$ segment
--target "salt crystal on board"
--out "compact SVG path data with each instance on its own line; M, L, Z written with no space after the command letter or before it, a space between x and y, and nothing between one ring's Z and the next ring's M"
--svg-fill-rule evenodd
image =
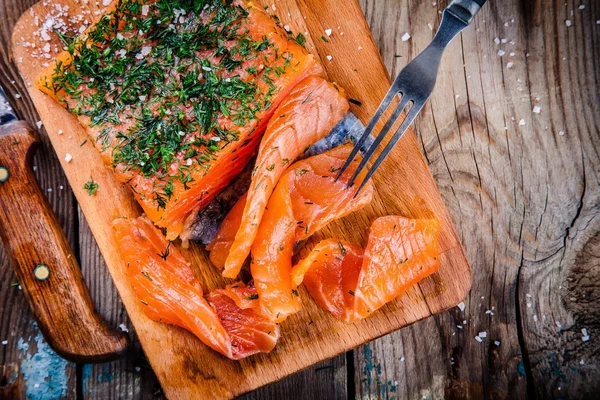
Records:
M585 342L589 341L590 339L590 337L586 328L583 328L581 331L583 336L582 337L582 341Z
M464 311L465 309L465 304L464 302L460 302L457 306L461 311Z
M483 331L484 332L479 332L478 336L481 338L486 338L487 336L487 332Z
M475 340L481 343L482 342L482 338L478 336L475 336Z
M40 129L41 129L41 128L43 124L43 122L41 121L37 121L36 124L37 128Z
M507 64L507 68L510 69L513 67L514 63L512 62L508 62Z
M8 341L7 340L3 340L2 343L2 345L6 346L8 343Z
M565 23L567 27L571 27L572 25L572 21L568 19L565 21Z
M498 50L497 54L499 55L497 56L501 56L501 57L505 55L505 51L503 50Z
M520 119L522 120L519 120L519 125L522 126L526 125L526 121L524 119Z
M585 363L585 362L582 358L579 363L580 365L584 365Z
M585 9L585 5L584 4L580 4L582 5L579 5L578 9L581 10Z
M532 113L536 113L539 114L541 111L541 107L537 105L535 106L534 106L532 111L534 112Z
M500 346L501 342L499 341L494 341L494 343L496 346Z
M405 42L409 40L411 36L410 35L407 31L401 38L402 41Z
M122 323L119 326L120 330L124 332L129 332L128 328Z

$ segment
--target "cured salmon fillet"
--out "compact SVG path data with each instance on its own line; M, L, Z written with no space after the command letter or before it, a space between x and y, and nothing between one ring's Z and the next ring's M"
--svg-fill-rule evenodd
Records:
M77 117L93 140L105 163L113 169L117 180L128 185L150 219L159 227L166 228L168 240L173 240L190 225L195 213L202 208L241 171L253 154L273 112L294 86L308 76L322 74L322 67L296 40L255 4L244 0L191 2L183 0L131 0L114 3L98 22L73 41L62 36L66 49L43 73L37 83L39 89L56 100Z
M211 348L232 359L240 359L259 352L267 352L273 349L279 336L279 331L276 325L257 312L258 303L252 296L246 301L244 310L237 306L236 299L248 291L242 283L212 292L205 299L202 289L194 275L191 265L186 261L176 247L172 247L159 230L145 216L132 220L121 218L114 221L115 236L121 256L126 263L126 274L140 302L144 312L150 319L178 326L190 331Z
M295 87L283 101L270 120L260 146L240 225L226 260L223 276L235 279L249 254L270 196L281 176L293 161L315 143L327 135L336 124L342 119L349 109L349 105L342 88L319 77L312 76L305 79Z
M349 322L362 319L392 300L423 279L437 271L439 267L437 245L440 226L438 219L422 219L414 220L396 216L385 216L374 221L365 251L358 245L335 239L328 239L320 242L307 257L295 266L292 273L295 286L303 281L309 292L317 304L337 318Z
M269 199L252 248L251 272L257 292L262 313L277 322L281 322L288 316L300 310L301 304L296 287L292 281L292 259L295 243L306 238L333 220L344 216L369 204L373 194L373 187L370 181L355 199L355 187L348 188L347 183L356 167L357 161L335 182L337 172L352 150L352 145L345 145L321 154L297 162L291 165L281 178ZM217 236L216 242L220 244L211 250L211 260L223 260L223 252L227 252L232 243L232 234L235 230L233 221L239 221L239 212L245 199L241 199L227 217L228 223L223 225ZM363 179L364 173L358 177L358 183Z

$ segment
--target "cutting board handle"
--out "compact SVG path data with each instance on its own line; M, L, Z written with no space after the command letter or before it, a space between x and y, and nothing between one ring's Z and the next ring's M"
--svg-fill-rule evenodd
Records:
M36 133L25 121L17 121L0 127L0 234L15 269L19 284L23 290L45 339L56 352L67 360L83 363L105 362L123 355L129 345L126 333L109 328L94 310L92 301L77 261L63 232L45 197L42 193L31 169L32 158L39 141Z

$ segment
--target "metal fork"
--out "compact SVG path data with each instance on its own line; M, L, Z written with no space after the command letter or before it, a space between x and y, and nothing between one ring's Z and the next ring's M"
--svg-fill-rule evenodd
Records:
M349 182L349 186L353 185L357 177L364 168L382 141L399 118L404 108L411 102L412 106L403 121L366 175L356 193L357 195L405 132L422 108L431 94L435 85L439 66L442 55L446 47L457 34L466 28L487 0L453 0L444 10L441 23L435 36L427 48L402 69L365 129L337 176L339 178L347 168L365 144L373 129L396 96L401 95L400 103L394 110L382 129L369 148L364 152L364 156Z

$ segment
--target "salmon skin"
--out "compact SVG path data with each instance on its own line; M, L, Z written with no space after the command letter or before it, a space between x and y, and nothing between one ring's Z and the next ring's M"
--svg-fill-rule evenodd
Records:
M249 254L271 194L280 177L293 161L311 146L326 136L348 111L349 105L343 90L336 85L316 76L312 76L305 79L292 90L275 112L268 125L260 146L240 225L226 259L223 276L235 279Z
M190 331L208 346L229 358L237 360L261 352L269 352L274 348L279 336L279 327L260 314L254 288L245 286L242 282L212 292L205 298L202 290L189 262L179 252L145 216L131 220L123 218L117 219L113 223L117 245L121 256L125 262L126 274L145 315L153 320L175 325ZM241 296L245 296L244 304L239 300Z
M43 73L37 82L39 88L77 116L93 140L105 163L113 169L116 179L129 187L149 218L158 226L166 229L168 239L172 240L188 229L198 210L202 209L241 171L252 156L269 119L283 98L301 81L308 76L322 74L322 66L295 39L254 3L241 0L230 1L210 0L192 2L183 0L131 0L113 3L99 21L76 39L62 38L67 49Z
M292 279L292 259L295 243L305 239L335 219L340 218L369 204L372 199L373 187L371 182L367 183L364 190L355 198L355 187L347 187L347 183L357 165L358 158L336 182L337 172L352 150L352 145L348 144L297 162L291 165L282 176L270 197L252 246L251 272L257 292L262 314L279 323L301 308L300 298ZM223 268L223 261L235 240L247 200L244 196L227 216L211 247L210 259L219 267ZM361 174L358 179L359 183L365 175Z
M311 296L320 307L328 311L335 317L347 322L352 322L366 317L439 269L437 243L440 227L438 219L409 219L398 216L385 216L374 221L364 253L359 245L336 239L327 239L319 243L304 260L300 261L294 268L292 274L295 286L304 283Z

